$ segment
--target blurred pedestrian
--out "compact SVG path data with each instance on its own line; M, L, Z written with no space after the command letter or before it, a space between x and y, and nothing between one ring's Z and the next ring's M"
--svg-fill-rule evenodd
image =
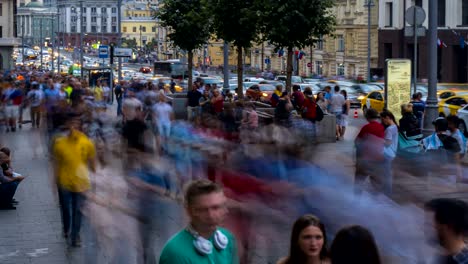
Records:
M382 173L384 158L384 143L385 131L384 126L377 121L380 117L377 111L371 108L365 112L365 117L369 123L364 126L361 129L355 140L356 152L356 160L355 183L356 190L359 194L360 185L363 185L368 177L369 177L373 186L377 190L382 190Z
M291 236L289 253L288 257L282 259L276 264L325 264L330 263L328 256L326 232L324 224L314 215L304 215L297 219L294 223Z
M283 86L281 84L277 84L279 85L276 85L275 90L272 95L270 101L270 103L272 107L276 107L283 93Z
M187 188L185 195L185 204L186 210L190 219L190 223L182 230L172 237L165 245L160 257L159 264L184 264L188 263L207 264L239 264L235 237L227 230L220 227L227 213L226 204L226 198L221 187L215 183L207 180L198 180L191 183Z
M348 264L352 263L367 264L378 264L382 263L380 258L379 251L374 238L371 232L362 226L351 226L340 230L336 235L332 243L330 250L331 264Z
M385 127L385 133L384 137L385 141L384 152L384 166L383 173L384 171L383 185L383 189L385 194L390 197L392 193L393 175L393 161L396 156L398 148L398 129L394 115L388 110L384 110L380 115L382 123Z
M275 108L275 112L274 116L275 118L275 122L279 125L286 127L290 127L291 125L291 111L293 110L293 106L289 97L288 92L283 92Z
M418 93L413 94L411 102L410 102L413 106L413 114L414 114L418 121L418 127L421 128L422 128L422 121L423 119L426 106L426 104L422 99L422 93L420 92L416 92Z
M468 229L468 207L467 203L459 199L447 198L439 198L428 201L424 206L429 215L427 222L432 230L428 229L424 231L428 237L428 241L439 244L443 250L434 263L447 264L457 264L468 263L468 248L465 240Z
M346 130L347 125L348 127L348 119L349 113L351 106L350 101L347 96L347 92L346 90L342 90L341 89L340 94L344 96L345 102L342 107L342 117L340 125L341 127L341 136L340 140L343 140Z
M401 132L407 137L422 137L422 132L420 126L419 126L417 117L414 115L413 110L413 105L409 103L410 104L402 104L401 107L401 111L402 117L399 121L400 126L399 127Z
M67 134L56 139L53 145L53 152L55 178L59 191L62 215L63 231L65 238L71 237L71 244L76 247L81 245L80 233L82 213L81 212L81 207L84 201L84 195L91 187L89 175L89 170L95 172L96 163L95 158L96 152L95 147L91 140L84 134L80 132L81 122L79 118L75 115L70 115L66 122Z
M32 90L28 92L27 97L28 103L30 107L31 122L33 129L34 127L39 128L40 124L41 116L42 106L44 99L44 92L39 89L39 85L37 82L33 82L32 85Z
M303 92L301 92L301 87L298 85L293 85L293 92L291 98L291 100L295 109L298 111L303 108L302 107L305 99Z
M193 122L198 116L199 111L200 113L200 98L202 97L202 93L201 92L197 90L197 86L195 85L196 84L192 85L192 90L187 92L187 118L189 122Z
M337 84L334 88L334 93L330 98L330 110L333 115L335 115L336 119L336 140L341 140L342 138L342 126L341 126L343 122L343 106L346 102L344 97L340 92L340 88Z
M318 95L317 96L316 101L318 105L319 105L324 113L328 113L328 111L327 111L329 103L327 99L325 99L325 94L324 92L320 92L316 94Z
M461 122L462 122L458 116L454 115L450 115L447 117L448 129L450 133L450 136L456 139L460 147L460 159L461 159L465 156L467 149L467 140L465 136L462 131L460 131L459 127Z

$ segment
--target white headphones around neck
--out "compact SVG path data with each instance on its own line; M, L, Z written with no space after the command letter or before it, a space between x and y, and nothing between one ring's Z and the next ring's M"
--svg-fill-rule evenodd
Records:
M213 243L209 240L206 239L201 236L190 226L189 226L185 229L194 237L193 244L197 252L202 255L208 255L212 254L213 250L213 246L219 251L226 249L227 246L229 242L229 240L226 235L224 235L221 231L217 230L215 231L214 236L214 241Z

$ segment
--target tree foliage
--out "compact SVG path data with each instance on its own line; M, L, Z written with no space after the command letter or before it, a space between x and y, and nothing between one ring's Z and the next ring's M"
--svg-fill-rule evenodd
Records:
M238 59L238 90L237 92L241 98L243 95L242 85L243 65L243 50L251 47L253 41L257 40L260 30L259 23L260 19L260 15L258 11L258 0L203 0L206 6L210 9L213 20L212 29L218 39L222 39L227 42L232 44L236 47Z
M202 4L201 0L163 0L162 7L156 15L160 20L162 26L168 28L168 38L179 48L188 52L189 78L189 89L191 89L192 81L193 51L199 48L206 43L210 36L210 23L209 16L207 15L205 5Z
M288 52L287 71L287 89L290 90L291 86L292 64L292 59L294 48L301 49L305 47L310 46L317 42L321 36L329 34L333 32L336 24L335 18L332 13L332 9L334 5L334 0L258 0L263 2L264 9L262 13L262 32L266 40L278 48L286 48Z

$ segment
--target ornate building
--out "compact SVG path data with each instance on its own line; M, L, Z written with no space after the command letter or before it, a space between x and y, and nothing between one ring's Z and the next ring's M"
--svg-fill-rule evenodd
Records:
M17 4L16 0L0 0L0 69L11 69L14 65L12 57L13 48L20 43L18 37L17 39L16 24Z

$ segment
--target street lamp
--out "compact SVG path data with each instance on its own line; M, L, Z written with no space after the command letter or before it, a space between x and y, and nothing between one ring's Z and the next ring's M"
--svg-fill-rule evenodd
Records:
M371 37L371 10L375 5L373 0L366 0L364 7L367 7L368 13L368 38L367 65L367 81L368 83L371 82Z

